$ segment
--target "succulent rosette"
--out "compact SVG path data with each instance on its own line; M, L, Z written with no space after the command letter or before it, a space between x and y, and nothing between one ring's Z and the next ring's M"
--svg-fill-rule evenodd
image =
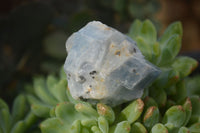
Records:
M0 99L0 133L24 133L28 132L33 133L37 133L37 132L33 127L35 126L33 126L36 122L37 121L37 117L31 112L26 98L25 95L21 94L16 97L12 106L11 111L8 106L5 102L4 100ZM30 130L31 129L33 130Z

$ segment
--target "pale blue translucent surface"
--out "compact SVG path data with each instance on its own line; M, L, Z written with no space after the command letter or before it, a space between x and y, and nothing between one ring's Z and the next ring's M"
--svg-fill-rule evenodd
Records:
M64 66L66 74L67 74L68 86L72 95L76 99L83 99L88 101L92 103L101 102L114 106L122 103L128 101L141 97L145 88L155 80L160 73L159 69L144 59L144 57L136 46L136 42L132 40L127 36L121 33L116 30L101 23L96 21L94 21L89 23L84 27L77 32L71 35L68 39L66 43L66 47L68 52L68 55Z

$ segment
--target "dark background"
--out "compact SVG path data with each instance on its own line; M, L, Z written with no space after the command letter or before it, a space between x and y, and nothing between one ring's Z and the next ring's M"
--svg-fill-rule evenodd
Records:
M65 60L67 54L65 48L65 42L69 35L78 30L88 22L94 20L98 20L127 34L130 24L137 18L142 20L149 19L155 24L160 35L168 25L173 22L178 20L182 22L184 31L183 36L181 54L188 55L200 60L200 0L1 0L0 3L0 82L0 97L9 102L11 101L15 95L22 91L25 83L31 83L33 76L38 75L44 75L58 72ZM194 74L199 73L198 69Z

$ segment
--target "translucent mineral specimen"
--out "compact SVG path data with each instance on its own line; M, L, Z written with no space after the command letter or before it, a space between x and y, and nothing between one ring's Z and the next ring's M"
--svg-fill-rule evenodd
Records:
M68 54L67 58L65 62L64 68L67 75L68 85L71 94L73 98L78 99L84 100L88 101L92 103L101 102L114 106L130 100L138 98L142 96L144 88L154 81L161 71L146 60L136 45L136 42L131 39L127 36L112 28L105 25L100 22L96 21L92 21L84 27L77 32L72 34L68 39L66 43L66 46Z

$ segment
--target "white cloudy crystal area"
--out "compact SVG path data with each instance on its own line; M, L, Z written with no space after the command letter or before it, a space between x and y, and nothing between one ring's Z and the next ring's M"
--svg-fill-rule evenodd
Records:
M136 46L136 42L131 39L127 36L112 28L105 25L100 22L96 21L92 21L84 27L77 32L71 35L68 39L66 43L66 47L68 52L67 58L65 62L64 68L67 75L68 87L73 98L78 99L84 100L88 101L92 103L101 102L114 106L133 99L141 97L143 93L143 89L153 82L160 72L160 70L144 59L144 57Z

